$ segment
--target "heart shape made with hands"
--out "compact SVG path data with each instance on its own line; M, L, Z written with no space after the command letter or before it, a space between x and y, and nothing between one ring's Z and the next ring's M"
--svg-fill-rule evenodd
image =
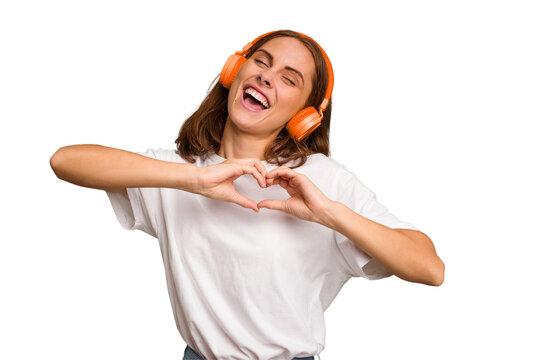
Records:
M316 185L304 174L295 171L285 166L281 166L266 173L262 185L260 179L254 176L260 188L269 189L273 186L279 186L287 192L290 197L279 200L266 198L257 203L248 197L238 194L248 200L250 205L256 207L251 207L254 211L259 212L261 208L266 208L272 210L279 210L295 216L305 220L319 222L323 215L332 203ZM283 192L275 192L278 198L284 196L278 196Z

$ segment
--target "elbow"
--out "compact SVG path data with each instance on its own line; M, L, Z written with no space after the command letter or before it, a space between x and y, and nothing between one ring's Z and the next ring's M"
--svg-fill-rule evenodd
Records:
M439 258L437 256L437 263L433 268L431 274L431 278L428 284L428 285L435 286L439 286L443 284L445 275L445 265L443 261Z
M72 162L76 150L78 150L77 145L72 145L60 147L51 157L49 163L53 171L57 177L62 180L66 180L68 172Z
M61 178L60 173L61 175L60 167L61 169L62 157L66 147L60 147L51 157L49 163L53 171L58 178Z

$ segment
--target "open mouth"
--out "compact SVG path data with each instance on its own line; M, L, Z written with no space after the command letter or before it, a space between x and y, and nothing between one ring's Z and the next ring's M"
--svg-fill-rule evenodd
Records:
M244 89L243 98L246 105L250 108L257 111L264 110L268 109L270 105L269 104L268 100L265 95L261 93L254 88L249 86Z

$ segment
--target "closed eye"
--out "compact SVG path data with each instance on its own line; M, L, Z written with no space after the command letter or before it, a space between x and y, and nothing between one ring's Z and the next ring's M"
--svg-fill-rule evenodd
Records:
M292 80L286 77L283 78L292 85L294 86L295 84Z
M259 59L256 59L255 62L261 64L265 66L268 66L265 62Z

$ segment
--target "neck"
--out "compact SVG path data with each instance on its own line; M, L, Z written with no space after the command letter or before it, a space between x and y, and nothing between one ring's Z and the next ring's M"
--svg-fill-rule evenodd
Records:
M222 135L220 148L217 152L217 155L227 159L234 158L240 159L247 158L254 158L262 161L265 160L264 156L264 152L268 144L277 136L277 132L266 137L262 137L240 131L237 127L233 125L228 117Z

